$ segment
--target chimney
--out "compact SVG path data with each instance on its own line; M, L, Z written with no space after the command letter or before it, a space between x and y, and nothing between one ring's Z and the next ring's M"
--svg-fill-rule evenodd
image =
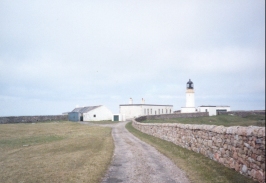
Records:
M142 97L142 104L145 104L145 101Z
M131 97L129 100L129 104L133 104L133 99Z

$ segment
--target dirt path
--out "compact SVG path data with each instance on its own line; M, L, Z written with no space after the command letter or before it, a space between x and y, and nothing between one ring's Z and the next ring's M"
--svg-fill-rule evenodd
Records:
M131 134L125 127L126 122L121 122L114 125L107 125L109 126L113 126L112 134L114 139L115 145L115 149L113 159L111 164L104 178L103 179L102 183L116 183L120 182L133 183L188 183L189 181L185 175L174 163L151 146L143 142Z

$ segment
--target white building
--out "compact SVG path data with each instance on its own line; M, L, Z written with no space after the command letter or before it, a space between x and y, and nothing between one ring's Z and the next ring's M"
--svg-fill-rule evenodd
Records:
M113 115L111 111L109 109L102 105L98 106L94 106L80 107L76 108L68 114L69 121L98 121L107 120L111 120L113 119Z
M187 83L186 98L186 107L181 107L181 113L187 113L196 112L195 104L194 91L194 87L193 83L189 78L189 81Z
M230 111L231 111L230 106L214 106L208 105L204 106L205 105L198 107L198 112L209 112L209 116L212 116L219 115L219 113Z
M142 104L133 104L133 100L130 98L129 104L123 104L119 105L120 111L121 116L122 114L123 121L131 118L140 117L138 116L152 115L169 114L173 113L173 105L159 105L149 104L145 104L144 100L142 98Z
M125 121L125 116L124 116L121 114L113 114L112 122L113 121Z

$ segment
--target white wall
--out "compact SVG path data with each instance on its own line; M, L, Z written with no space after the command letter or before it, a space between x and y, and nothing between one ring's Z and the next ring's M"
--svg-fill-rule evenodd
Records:
M213 116L216 115L216 107L199 107L199 112L209 112L209 116Z
M181 109L181 113L189 113L196 112L196 108L194 107L182 107Z
M86 113L83 113L83 121L97 121L108 120L112 120L113 115L111 111L107 108L105 106L101 106L99 107L94 109Z
M209 116L213 116L217 115L217 112L215 111L220 110L225 110L230 111L230 107L228 106L206 106L202 107L199 107L198 110L200 112L206 112L206 109L208 113L209 111Z
M186 94L186 106L187 108L191 108L195 107L194 91L193 89L187 89Z
M120 114L124 116L126 121L127 118L128 119L140 116L142 113L142 107L140 106L126 105L128 106L120 106Z
M168 114L173 113L173 109L172 108L174 107L168 106L143 106L142 113L142 115L153 115Z

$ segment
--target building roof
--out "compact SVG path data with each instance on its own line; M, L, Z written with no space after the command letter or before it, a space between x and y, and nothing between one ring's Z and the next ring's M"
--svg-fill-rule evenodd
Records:
M76 108L71 112L85 113L89 112L90 111L99 107L101 106L87 106L85 107L80 107Z
M231 106L218 105L216 106L212 105L203 105L198 107L229 107Z
M173 107L173 105L163 105L149 104L122 104L118 106L164 106Z

